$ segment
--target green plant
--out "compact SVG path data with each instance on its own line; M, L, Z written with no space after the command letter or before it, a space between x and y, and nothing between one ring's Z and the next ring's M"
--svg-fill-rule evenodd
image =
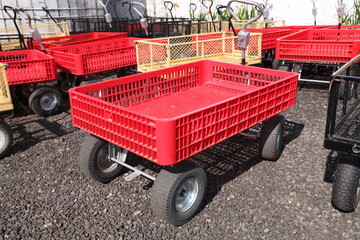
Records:
M202 20L206 20L206 14L207 16L206 12L199 12L197 18L197 19Z
M241 20L248 20L256 16L257 12L255 7L251 7L250 10L248 6L237 7L237 14L236 12L237 17Z
M346 13L345 14L342 20L342 24L347 25L360 25L360 0L354 0L354 4L352 8Z

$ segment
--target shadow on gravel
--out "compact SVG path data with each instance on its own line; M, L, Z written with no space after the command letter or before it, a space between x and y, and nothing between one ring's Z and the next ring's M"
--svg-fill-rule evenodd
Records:
M63 136L73 132L77 130L77 128L73 127L71 123L71 118L69 112L64 112L64 113L46 118L44 118L34 115L24 117L15 119L10 119L12 129L14 137L14 144L11 151L13 153L21 152L35 145L40 142L45 141Z
M256 126L251 129L223 141L189 158L188 160L201 167L206 171L208 180L208 186L203 207L210 203L220 190L224 184L238 177L260 162L262 161L258 155L260 126ZM285 134L284 138L285 146L300 135L305 125L296 122L286 121L285 124ZM148 169L156 173L160 173L161 166L155 164L140 157L135 155L131 155L131 159L128 163L142 170ZM148 189L152 186L153 182L149 182L143 189Z

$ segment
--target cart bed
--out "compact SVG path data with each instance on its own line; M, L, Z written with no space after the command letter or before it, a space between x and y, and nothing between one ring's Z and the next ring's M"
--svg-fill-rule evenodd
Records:
M334 136L353 140L358 141L360 140L360 102L358 102L355 108L351 111L350 112L349 116L347 116L346 120L341 122L338 126L333 135Z
M333 63L345 63L360 53L360 31L354 30L345 30L319 29L315 30L311 29L312 30L306 30L288 35L282 38L276 40L276 59L292 61L314 62Z
M298 74L260 68L244 66L207 60L203 60L159 70L130 76L75 88L70 90L70 100L74 125L88 132L137 154L160 165L172 165L193 155L252 126L273 116L295 104Z
M0 63L4 63L8 65L7 73L9 85L19 85L50 81L57 78L57 72L54 58L37 50L22 50L18 51L14 51L0 52Z

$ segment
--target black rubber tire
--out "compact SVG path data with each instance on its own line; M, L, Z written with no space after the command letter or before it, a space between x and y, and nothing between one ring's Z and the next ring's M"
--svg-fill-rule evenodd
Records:
M279 69L280 65L280 61L278 59L274 59L272 62L272 69L276 69L275 70Z
M0 159L1 159L7 155L12 145L13 140L13 136L11 128L5 123L1 121L0 122Z
M359 180L360 182L360 168L354 165L346 163L339 163L336 170L333 185L332 193L332 197L331 201L333 206L337 209L344 212L351 212L355 210L358 204L360 197Z
M96 137L90 134L83 142L80 148L78 165L82 171L86 176L102 183L107 183L111 181L116 178L123 173L123 166L116 163L112 162L108 159L108 142L102 139ZM103 166L100 166L102 162Z
M45 117L49 116L54 115L60 112L63 101L63 98L61 93L57 89L50 87L42 87L33 92L30 96L28 100L30 108L32 111L40 116Z
M280 156L283 149L283 141L285 121L285 117L279 114L272 117L264 122L261 130L259 147L260 157L265 160L275 161L279 159Z
M201 168L186 162L181 162L171 167L167 167L162 170L157 177L151 191L151 195L150 204L152 209L155 214L169 223L175 226L181 226L193 218L198 211L203 199L206 190L207 180L205 171ZM187 205L186 200L191 192L185 190L186 186L194 187L196 189L192 199ZM180 208L176 206L176 199L181 199L184 198L185 206ZM196 184L191 184L192 182Z

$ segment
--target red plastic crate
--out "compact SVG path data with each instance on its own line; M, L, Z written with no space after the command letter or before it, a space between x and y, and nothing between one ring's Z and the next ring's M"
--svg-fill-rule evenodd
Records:
M37 50L23 50L19 51L10 51L0 52L0 62L5 63L9 66L7 70L8 79L9 85L18 85L49 81L57 78L57 73L56 66L54 58Z
M280 38L292 33L293 31L294 30L286 29L275 29L271 28L265 29L267 28L257 29L251 29L247 28L248 31L256 33L262 33L262 42L261 49L263 50L274 49L276 46L276 39ZM237 33L242 29L238 29L237 32Z
M81 44L89 42L97 41L101 40L117 38L126 37L128 36L126 32L90 32L92 33L87 33L71 35L67 36L57 37L42 39L41 41L43 44L45 48L50 48L64 46L75 44ZM37 42L33 40L33 44L35 48L41 50L41 46Z
M73 124L78 127L92 134L126 149L160 165L172 165L193 155L258 123L263 121L295 104L297 90L298 74L294 73L213 61L209 60L203 60L195 62L107 81L70 89L70 100Z
M314 62L335 63L345 63L347 62L360 53L360 31L356 30L347 30L325 29L311 30L306 30L296 33L291 34L277 40L276 43L276 59L294 61Z
M139 40L140 38L127 37L125 38L121 38L92 42L88 43L54 48L49 49L48 52L55 58L58 69L62 70L62 71L71 73L75 75L86 75L101 72L133 65L136 65L136 56L134 44L134 40Z

